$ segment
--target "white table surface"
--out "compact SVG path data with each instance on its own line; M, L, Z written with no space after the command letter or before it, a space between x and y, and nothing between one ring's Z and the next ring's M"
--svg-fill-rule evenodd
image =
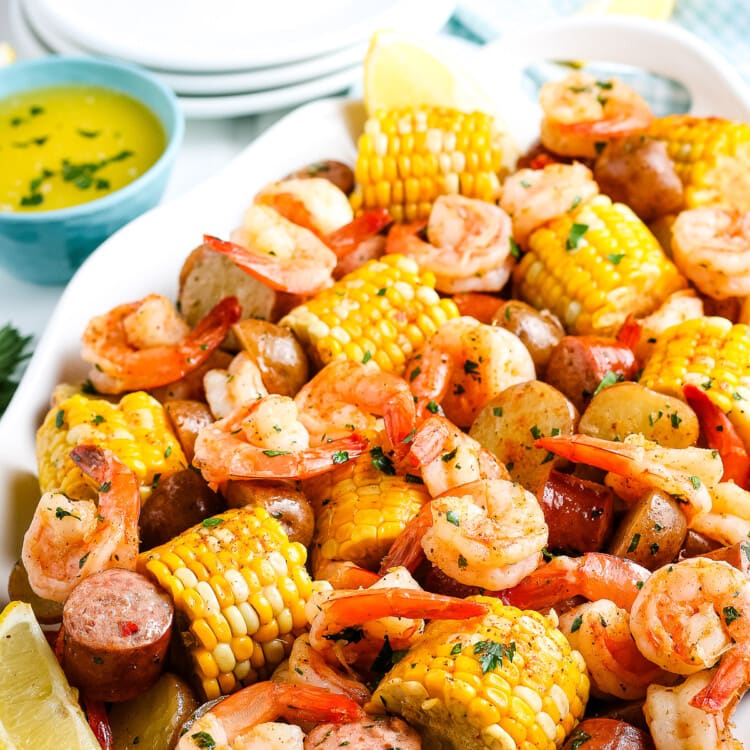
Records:
M186 122L185 137L163 199L167 201L192 187L216 172L233 158L260 133L289 111L285 109L269 113L232 119L214 120L190 120ZM37 337L43 330L63 290L63 286L42 286L18 281L0 269L0 326L10 321L24 333ZM0 0L0 41L11 41L8 20L8 0Z

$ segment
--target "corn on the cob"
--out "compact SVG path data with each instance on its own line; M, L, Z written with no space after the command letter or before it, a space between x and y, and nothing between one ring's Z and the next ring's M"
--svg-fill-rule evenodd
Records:
M743 324L732 324L729 320L719 317L701 317L685 321L670 328L658 336L651 355L644 368L640 382L653 390L684 399L682 388L686 382L702 388L714 403L728 416L747 445L750 445L750 326Z
M657 308L669 294L686 286L686 282L642 221L624 204L611 202L606 196L599 195L582 204L575 210L555 219L537 230L530 237L529 248L516 268L514 278L520 296L539 309L549 309L558 316L569 332L579 334L611 334L619 328L629 314L645 315Z
M335 359L348 358L358 362L374 361L381 369L402 374L407 360L446 320L458 316L458 310L453 300L440 298L434 289L436 277L430 272L421 273L416 263L403 255L393 254L367 263L302 305L293 309L280 323L292 329L318 368Z
M687 115L670 115L653 121L648 131L649 135L666 142L668 153L684 186L686 206L692 208L709 205L729 205L744 211L750 210L750 124L737 122L715 117L698 117Z
M583 714L589 693L589 682L583 658L569 644L552 620L534 611L523 611L490 597L470 597L490 605L490 611L481 618L464 621L431 621L424 635L381 681L370 704L373 709L398 714L420 730L426 747L439 747L457 750L504 750L511 748L550 750L560 746Z
M186 467L187 462L180 444L171 429L163 406L149 394L141 391L125 395L118 404L78 393L63 400L49 411L37 433L36 447L39 481L42 492L58 490L75 499L97 499L97 485L79 469L70 457L70 451L78 445L87 444L108 448L138 476L142 500L147 499L160 480Z
M395 539L430 497L418 476L408 478L396 474L393 464L377 445L370 452L337 467L334 471L305 482L304 489L315 510L316 522L311 551L312 569L316 578L322 564L328 561L350 561L363 568L376 570Z
M507 172L513 157L513 149L507 137L496 126L492 116L480 112L466 113L447 108L422 107L379 111L369 118L359 139L359 152L355 168L355 188L350 200L355 211L386 207L397 221L411 221L428 217L434 200L442 194L458 194L491 201L499 195L500 177Z
M197 685L207 700L269 677L275 668L288 655L295 637L306 628L305 605L311 594L311 581L305 567L306 548L298 542L290 542L281 525L262 508L242 507L207 519L165 544L141 554L138 561L138 570L151 574L172 597L183 643L190 653Z

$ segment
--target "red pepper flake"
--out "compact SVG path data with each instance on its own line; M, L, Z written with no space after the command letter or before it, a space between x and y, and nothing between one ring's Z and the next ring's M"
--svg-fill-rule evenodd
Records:
M137 624L131 621L127 621L125 622L120 622L120 634L124 637L135 634L140 630Z

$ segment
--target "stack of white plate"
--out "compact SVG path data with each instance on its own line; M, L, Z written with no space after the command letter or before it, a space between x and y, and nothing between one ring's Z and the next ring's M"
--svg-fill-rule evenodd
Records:
M10 0L10 19L14 43L23 57L35 57L51 53L103 55L142 65L174 89L188 117L201 118L236 116L272 110L347 90L361 76L361 65L370 35L379 28L393 28L423 34L434 33L444 25L455 8L456 0L323 0L109 0Z

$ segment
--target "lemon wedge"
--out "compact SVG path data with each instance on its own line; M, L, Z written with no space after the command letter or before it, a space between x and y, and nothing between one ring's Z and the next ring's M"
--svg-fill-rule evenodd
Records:
M81 750L102 750L91 730L77 701L77 692L70 687L29 605L21 602L11 602L0 615L0 747L4 750L59 750L63 748L75 748Z
M593 0L580 10L580 13L626 15L639 16L656 20L666 20L670 18L674 10L676 0Z
M443 51L428 41L390 30L381 30L373 33L364 63L364 100L367 114L372 115L376 110L425 105L449 107L465 111L488 110L489 97L475 80L456 63L448 58Z

